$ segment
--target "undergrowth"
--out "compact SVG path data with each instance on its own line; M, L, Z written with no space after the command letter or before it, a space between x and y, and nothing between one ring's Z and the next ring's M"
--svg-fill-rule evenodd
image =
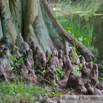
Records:
M12 102L19 103L17 102L22 103L33 103L38 100L39 96L42 96L40 95L44 96L44 99L47 95L49 97L60 96L63 94L59 93L59 89L58 85L54 84L56 85L52 85L53 87L52 89L48 88L48 85L44 84L43 83L42 88L39 84L27 83L26 81L22 81L22 79L20 82L17 71L20 69L18 68L16 68L15 63L15 61L18 65L22 65L21 64L25 58L24 59L24 55L20 54L19 55L19 59L15 59L17 58L13 55L10 56L9 59L11 62L11 66L12 64L11 68L9 68L10 71L15 70L17 75L16 76L15 80L16 78L16 80L11 83L9 81L1 82L0 85L0 103L14 103ZM43 71L42 73L46 73L44 71L46 70L41 66L40 66ZM40 74L41 78L43 77ZM11 53L11 51L8 52ZM58 75L61 76L61 74ZM10 80L12 79L11 77ZM18 54L18 51L17 52ZM23 79L23 76L22 77Z
M15 82L11 84L12 83L7 82L4 82L0 83L0 103L9 103L16 102L14 103L20 102L25 103L23 102L35 103L33 102L37 101L38 97L41 95L45 97L46 96L52 97L53 96L58 96L62 95L62 94L58 92L54 92L47 87L42 88L41 86L38 86L34 84L30 83L26 84L28 83L20 82Z
M52 9L54 14L62 26L66 31L80 42L85 46L92 52L95 53L93 52L95 48L94 48L93 44L96 40L97 39L93 37L93 33L95 24L93 23L96 22L90 19L90 18L95 15L101 15L96 13L101 3L99 0L92 0L94 1L88 0L89 1L85 0L81 0L76 2L72 2L72 0L64 0L66 1L61 1L57 3L51 4L50 5ZM98 53L96 49L95 51L97 53Z

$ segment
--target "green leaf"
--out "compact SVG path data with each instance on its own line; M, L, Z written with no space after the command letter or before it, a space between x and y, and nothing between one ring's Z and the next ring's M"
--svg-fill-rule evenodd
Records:
M61 70L56 70L57 72L57 76L59 80L65 75L65 74L66 73Z
M75 58L76 59L82 57L82 55L80 55Z
M21 59L20 57L18 61L17 59L17 64L20 65L21 65L22 61L23 63L23 58L25 57L21 57Z
M74 65L75 71L74 72L77 76L79 73L79 71L80 69L78 65Z
M103 78L99 76L97 77L102 80L103 80Z
M67 30L72 29L74 28L71 27L67 27Z
M47 58L47 60L49 60L51 56L51 54L49 54Z
M13 54L12 57L9 59L12 61L16 59L16 58Z
M41 67L41 70L43 70L43 67Z
M55 72L55 70L52 71Z
M42 73L46 73L46 70L43 70Z
M74 55L76 55L76 51L74 51Z
M10 69L9 67L9 70L13 70L14 68L15 67L11 67Z
M20 57L21 57L24 55L22 54L17 55Z
M58 92L57 93L56 91L55 96L59 96L64 95L62 94Z
M83 38L83 40L87 40L87 38Z
M84 66L79 66L80 70L82 70L82 67Z
M54 86L58 87L58 84L54 84Z
M11 52L11 50L9 50L9 55Z
M91 64L93 64L93 61L90 61Z

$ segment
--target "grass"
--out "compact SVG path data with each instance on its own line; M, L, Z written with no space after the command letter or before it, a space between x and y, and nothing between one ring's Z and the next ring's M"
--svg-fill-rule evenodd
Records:
M0 103L11 103L16 102L14 103L20 102L25 103L23 102L35 103L33 102L37 101L38 97L41 95L52 97L53 96L59 96L62 94L58 92L54 92L47 87L43 88L39 86L35 85L31 83L27 84L28 83L20 82L16 83L16 82L12 84L8 82L3 82L1 83L0 84Z
M93 31L94 29L93 24L91 25L89 25L87 21L85 25L84 26L82 22L84 21L80 18L76 17L72 17L72 15L67 15L69 16L65 18L64 16L64 19L59 17L57 17L57 18L64 29L75 38L80 42L87 47L91 46L92 44Z
M76 2L70 3L70 0L65 1L67 2L58 3L49 5L53 8L51 9L56 8L53 11L54 14L64 29L75 38L90 50L92 51L91 49L93 46L93 42L95 42L93 37L94 25L94 21L90 20L90 18L96 14L97 14L96 12L98 9L101 3L101 2L98 1L100 0L89 0L87 1L81 0L78 2Z

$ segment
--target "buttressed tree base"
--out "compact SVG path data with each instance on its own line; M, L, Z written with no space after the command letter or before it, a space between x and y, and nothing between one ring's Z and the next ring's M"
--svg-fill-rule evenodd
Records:
M1 81L4 80L8 80L12 82L13 81L17 79L17 77L21 80L38 84L39 82L45 82L52 85L57 83L61 88L71 88L75 89L74 94L100 94L101 96L103 88L100 88L101 86L103 87L103 83L99 83L98 78L98 69L97 65L90 62L95 60L95 58L89 50L70 35L64 30L55 17L52 12L46 0L0 0L0 54L0 77ZM58 78L58 72L63 70L64 74L61 78ZM37 76L36 75L36 74L40 74L43 80L39 81ZM82 55L81 57L77 55ZM77 48L77 50L74 49Z
M12 44L13 42L15 44L17 36L21 33L24 40L29 44L29 40L28 39L31 35L35 41L39 46L42 51L45 52L49 49L50 53L53 48L60 49L64 52L65 45L64 47L65 42L69 42L69 45L74 46L75 44L78 48L78 52L83 55L86 59L88 61L94 60L95 59L94 57L87 48L80 43L74 38L65 31L61 26L53 14L47 2L47 0L0 0L0 38L5 35L9 34L12 40Z

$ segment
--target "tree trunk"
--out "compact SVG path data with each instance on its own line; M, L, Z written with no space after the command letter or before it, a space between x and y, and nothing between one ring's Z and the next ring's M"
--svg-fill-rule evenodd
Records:
M88 49L80 43L74 38L65 31L59 23L53 14L47 2L47 0L0 0L0 54L0 82L3 80L7 80L11 82L16 80L25 81L35 83L39 83L43 84L43 82L53 85L57 83L60 87L64 88L68 88L71 87L76 90L74 92L79 94L80 95L91 93L97 95L95 94L99 94L103 93L101 91L97 92L96 93L95 88L99 81L98 80L98 67L97 65L90 62L91 63L86 63L85 58L88 62L89 61L96 59L94 57ZM76 46L79 54L83 55L80 59L73 47L74 45ZM34 74L39 74L39 77L38 75Z
M46 52L46 50L50 50L49 51L54 48L64 50L65 48L65 42L69 42L69 45L72 46L76 45L78 52L83 55L86 59L88 61L94 60L95 59L94 57L88 49L80 43L74 38L65 31L59 23L53 14L47 2L47 0L0 0L0 39L5 35L9 34L12 39L12 44L16 43L17 36L21 33L24 40L29 44L29 37L32 36L35 41L40 47L42 51Z

